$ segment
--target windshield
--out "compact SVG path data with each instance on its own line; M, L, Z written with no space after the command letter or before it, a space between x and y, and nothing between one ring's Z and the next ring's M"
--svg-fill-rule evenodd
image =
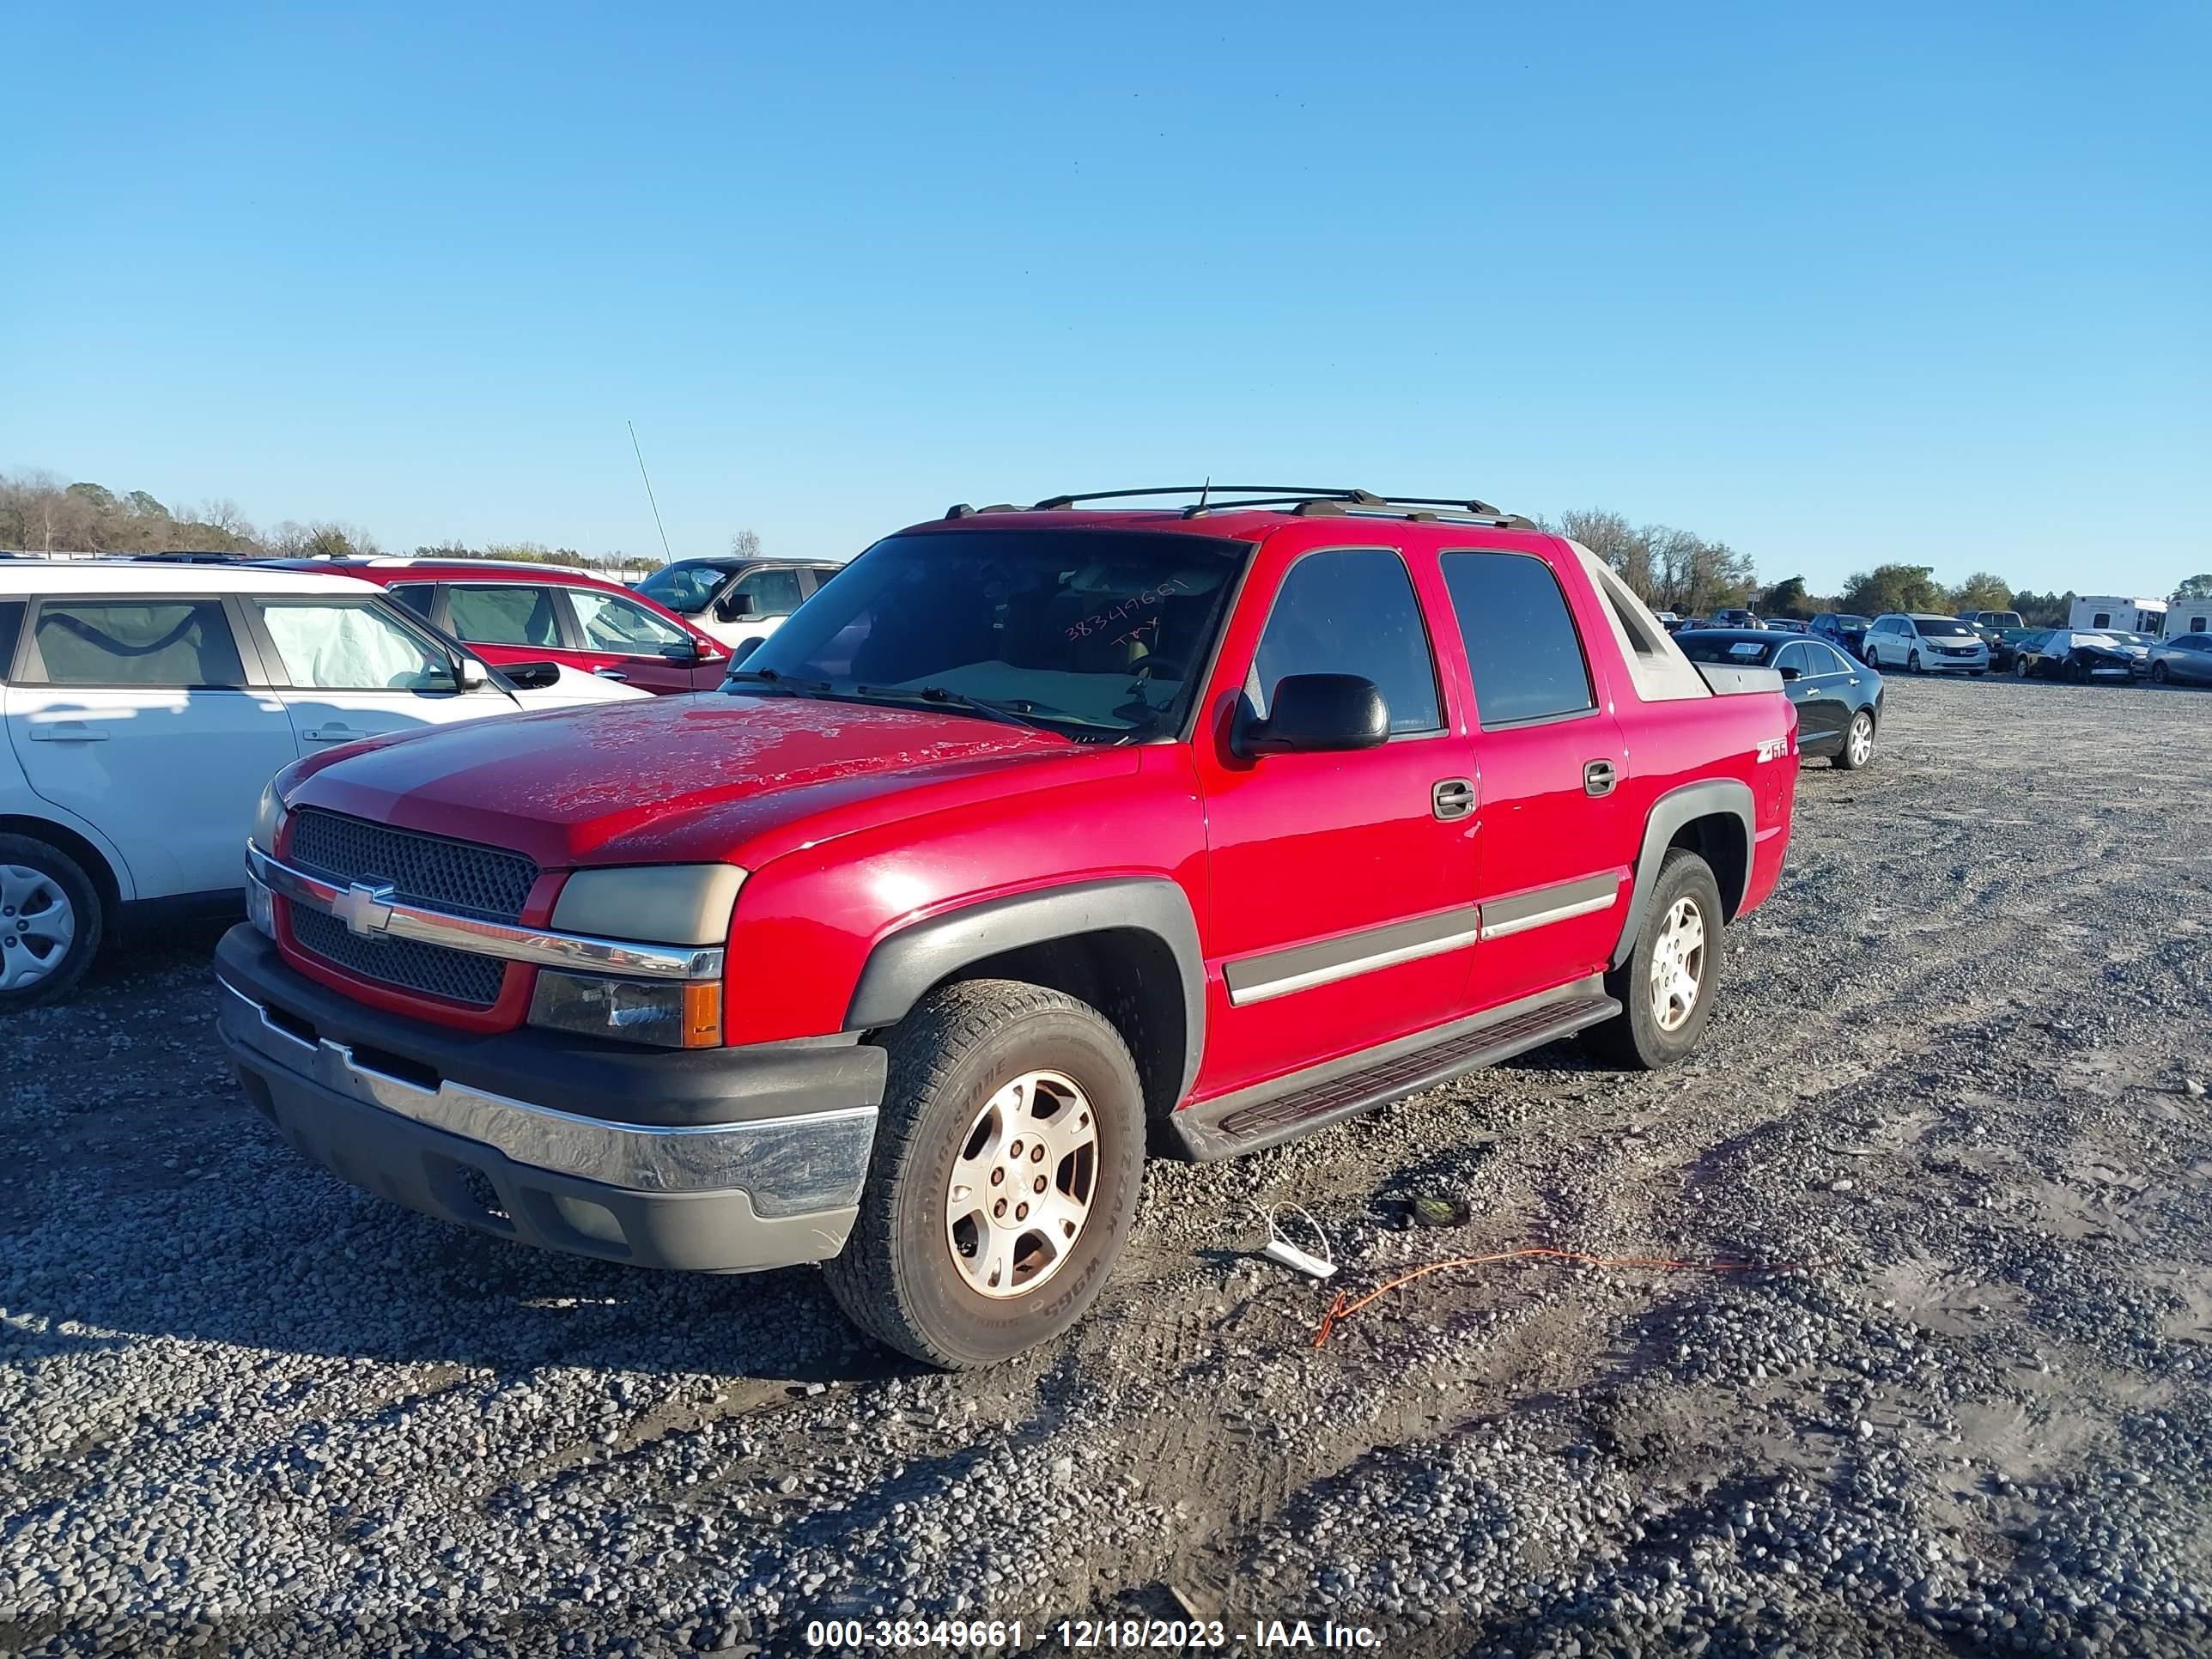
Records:
M1933 639L1962 637L1972 637L1972 629L1958 619L1925 617L1916 617L1913 620L1917 632L1922 637Z
M678 614L689 615L702 611L732 572L728 567L704 562L680 562L662 567L637 585L636 590Z
M1718 634L1706 635L1683 634L1675 635L1677 644L1692 661L1746 666L1770 665L1772 656L1788 641L1753 640Z
M2120 632L2113 637L2130 644L2147 647L2157 643L2154 635L2138 632Z
M740 665L726 690L744 693L818 690L876 701L972 702L1073 734L1147 737L1177 731L1211 653L1232 581L1249 549L1244 543L1210 537L1078 530L1073 531L950 531L890 538L869 549L805 605Z

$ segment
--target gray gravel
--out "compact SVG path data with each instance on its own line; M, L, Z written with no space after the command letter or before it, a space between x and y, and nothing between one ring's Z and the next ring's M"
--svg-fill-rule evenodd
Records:
M2197 808L2212 766L2212 696L2182 692L1897 680L1875 771L1806 770L1783 890L1729 940L1729 983L1701 1055L1656 1079L1593 1070L1568 1046L1451 1085L1314 1140L1224 1167L1154 1166L1133 1253L1091 1320L1055 1347L980 1376L922 1375L851 1338L811 1271L720 1281L659 1277L527 1252L380 1205L303 1164L242 1103L214 1041L205 933L156 941L100 970L76 1004L17 1018L0 1045L0 1652L798 1652L810 1617L1020 1619L1028 1646L1066 1616L1334 1620L1386 1632L1384 1651L1520 1654L2204 1653L2212 1644L2212 823ZM1607 1254L1810 1265L1762 1273L1601 1271L1527 1261L1430 1275L1311 1343L1329 1292L1256 1259L1255 1204L1296 1200L1320 1217L1358 1293L1420 1261L1540 1243ZM1469 1203L1464 1228L1408 1229L1404 1200L1434 1191Z

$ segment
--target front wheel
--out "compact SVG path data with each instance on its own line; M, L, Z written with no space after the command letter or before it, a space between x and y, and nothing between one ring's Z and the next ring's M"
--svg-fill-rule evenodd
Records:
M1916 650L1910 653L1907 663L1908 672L1917 675L1923 672L1922 659L1919 653Z
M853 1323L886 1346L944 1370L968 1369L999 1362L1058 1334L1080 1317L1099 1294L1132 1227L1141 1188L1146 1112L1135 1066L1117 1030L1091 1006L1053 990L1013 981L968 981L934 991L880 1040L889 1053L888 1083L858 1218L842 1254L824 1266L830 1291Z
M1606 975L1607 993L1623 1004L1624 1012L1589 1030L1587 1038L1599 1053L1620 1066L1654 1071L1683 1059L1695 1048L1710 1018L1720 980L1723 917L1719 890L1711 868L1699 855L1679 847L1667 853L1648 900L1644 921L1627 960Z
M1834 758L1833 765L1839 769L1852 770L1862 769L1870 763L1874 753L1875 720L1869 710L1863 708L1854 714L1847 729L1844 745Z
M2162 660L2153 663L2149 671L2149 678L2154 684L2164 684L2168 681L2169 672L2166 664Z
M2029 660L2025 658L2016 659L2014 665L2014 672L2017 678L2025 680L2032 678L2033 668Z
M88 874L73 858L47 842L27 836L0 834L0 1015L64 998L81 981L97 953L102 935L103 916L98 893Z

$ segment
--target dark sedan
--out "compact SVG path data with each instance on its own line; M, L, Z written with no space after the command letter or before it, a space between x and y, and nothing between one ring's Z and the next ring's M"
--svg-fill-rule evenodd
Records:
M1826 639L1779 635L1771 630L1714 629L1686 630L1674 638L1691 660L1739 667L1771 667L1779 671L1799 720L1799 744L1802 755L1830 757L1838 768L1856 770L1870 763L1881 714L1883 681L1875 669L1849 658Z
M1811 635L1826 639L1850 658L1862 658L1864 636L1871 623L1869 617L1853 613L1820 613L1812 617L1807 630Z
M2014 671L2021 678L2062 678L2079 684L2104 680L2127 684L2137 672L2137 653L2106 632L2060 628L2029 633L2016 642Z

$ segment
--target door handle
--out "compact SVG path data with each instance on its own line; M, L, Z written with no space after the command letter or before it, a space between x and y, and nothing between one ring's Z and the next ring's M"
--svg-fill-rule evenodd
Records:
M30 724L27 734L32 740L52 742L87 742L107 740L109 734L106 730L79 720Z
M1601 759L1588 762L1582 771L1585 794L1594 797L1601 797L1611 793L1618 783L1617 769L1610 761Z
M627 681L629 677L623 671L611 667L600 667L592 671L596 676L615 681Z
M315 742L347 742L370 735L343 726L331 726L311 729L302 734L306 740Z
M1474 786L1469 780L1455 778L1436 781L1431 789L1431 808L1433 816L1438 820L1449 822L1467 817L1474 810L1476 799Z

